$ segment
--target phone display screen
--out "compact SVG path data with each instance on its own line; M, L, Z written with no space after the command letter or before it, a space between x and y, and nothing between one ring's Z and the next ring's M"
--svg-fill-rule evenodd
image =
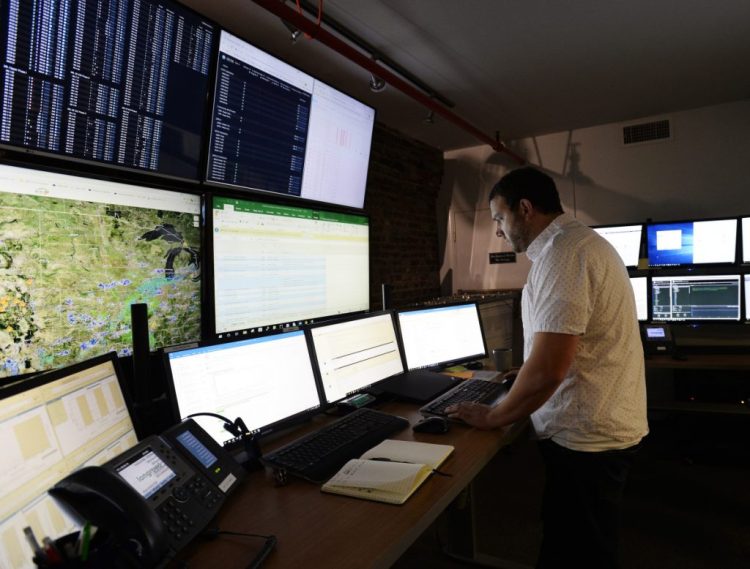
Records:
M214 464L218 459L192 432L186 430L182 433L176 436L177 441L195 458L206 468L208 468Z
M147 499L153 495L161 488L176 476L175 472L154 452L150 449L146 449L131 460L117 467L117 473L143 497Z

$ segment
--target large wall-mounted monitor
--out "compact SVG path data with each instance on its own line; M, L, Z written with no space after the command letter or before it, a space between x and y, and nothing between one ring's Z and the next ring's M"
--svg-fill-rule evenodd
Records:
M726 264L735 264L736 254L738 219L732 219L655 223L647 224L648 263L650 267Z
M113 350L124 356L132 354L131 303L148 303L151 348L198 340L201 334L200 233L200 196L5 165L0 165L0 349L3 355L0 365L0 377L59 367Z
M648 290L647 277L643 276L638 277L630 277L630 282L633 290L638 321L644 321L648 320Z
M741 220L742 246L742 264L750 264L750 217L742 217Z
M310 333L314 349L314 357L317 363L326 402L333 403L367 388L387 378L403 372L404 369L393 319L390 313L377 313L351 319L318 325L310 328Z
M325 317L369 310L369 219L363 215L347 214L213 196L213 270L215 317L215 333L220 336L239 331L257 334L310 322Z
M39 542L45 535L55 539L79 529L78 521L68 516L47 493L47 489L78 468L91 465L100 465L137 444L137 437L118 378L117 358L113 353L65 368L52 371L0 390L0 438L3 456L0 467L0 567L7 569L31 569L37 566L32 562L33 552L24 534L24 527L31 527Z
M239 417L252 433L265 434L292 418L316 411L321 405L307 344L303 330L171 352L167 354L168 383L176 418L184 418L194 413L210 412L221 415L232 421ZM233 437L223 426L223 422L215 418L198 416L194 418L220 445Z
M694 320L717 321L739 321L741 301L740 275L707 275L703 276L652 276L652 319L659 321L677 321Z
M476 303L437 306L396 312L399 331L402 342L406 366L409 370L441 367L452 364L469 362L487 357L480 315Z
M0 107L0 144L198 181L204 125L207 108L208 79L216 30L214 25L194 12L170 0L147 0L109 2L31 2L13 0L0 3L0 44L2 103Z
M222 31L220 36L206 181L227 187L279 194L356 208L363 208L375 113L374 109L325 84L227 32Z
M628 225L620 225L593 227L594 230L608 241L616 249L627 268L635 268L639 265L640 250L643 228L643 224L632 224Z

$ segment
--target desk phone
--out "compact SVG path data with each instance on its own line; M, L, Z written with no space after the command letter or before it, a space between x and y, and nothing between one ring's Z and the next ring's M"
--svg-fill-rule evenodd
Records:
M189 418L159 436L150 436L132 448L100 466L89 466L74 472L49 490L50 494L84 518L112 535L120 548L144 567L150 567L172 557L203 531L218 512L228 495L245 476L244 470L205 431Z

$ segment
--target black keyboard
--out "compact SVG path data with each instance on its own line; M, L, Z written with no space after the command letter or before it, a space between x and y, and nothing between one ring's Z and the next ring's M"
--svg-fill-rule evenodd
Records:
M476 380L467 380L432 401L421 408L420 413L427 415L437 415L446 416L445 410L448 406L460 403L465 401L481 403L488 403L493 401L499 397L505 389L505 386L501 383L475 379Z
M281 448L263 456L263 463L314 482L323 482L332 476L350 459L356 458L397 431L407 428L409 424L408 419L367 408L361 408L323 427L317 431L304 436Z

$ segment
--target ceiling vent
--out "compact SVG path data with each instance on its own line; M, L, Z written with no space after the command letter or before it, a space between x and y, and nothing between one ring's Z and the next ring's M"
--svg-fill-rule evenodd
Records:
M640 144L648 142L671 139L671 125L668 119L644 123L634 124L623 127L623 145L629 145Z

